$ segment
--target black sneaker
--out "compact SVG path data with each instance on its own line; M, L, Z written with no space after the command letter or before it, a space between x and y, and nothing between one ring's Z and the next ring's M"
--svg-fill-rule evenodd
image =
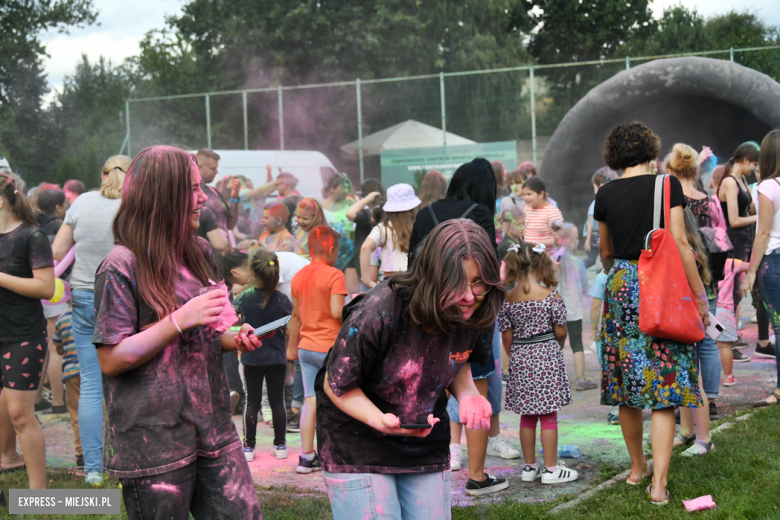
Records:
M736 349L737 348L732 348L733 356L733 362L736 363L743 363L748 362L750 361L750 357L745 355L741 351Z
M321 471L321 465L317 454L315 452L315 456L312 460L308 460L301 455L299 458L299 463L295 471L300 474L307 474L311 473L315 471Z
M287 422L286 431L291 433L295 433L300 432L300 413L296 414L291 413Z
M63 404L64 405L52 405L50 409L49 410L44 413L46 414L54 414L52 415L63 414L68 413L67 406Z
M776 346L771 342L767 344L767 345L763 347L759 345L756 346L755 353L756 356L769 358L776 359Z
M466 486L466 493L471 496L479 496L496 492L508 488L508 479L496 477L485 472L486 479L482 482L478 482L472 479L468 479Z
M710 419L713 420L717 420L718 418L718 414L716 404L714 401L709 401L709 411Z
M743 349L748 347L748 345L742 338L742 334L738 332L738 340L732 343L732 348L737 349Z
M76 457L76 461L77 467L82 468L84 467L84 462L83 455L77 455Z

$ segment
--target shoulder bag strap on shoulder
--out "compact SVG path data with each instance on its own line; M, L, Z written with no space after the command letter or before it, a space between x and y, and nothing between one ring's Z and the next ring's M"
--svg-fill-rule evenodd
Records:
M666 229L670 229L671 211L671 204L670 200L671 196L671 182L669 174L664 175L664 187L663 191L664 211L664 226Z
M663 191L664 175L657 175L655 181L654 201L653 224L653 229L657 229L661 227L660 226L661 211L663 199Z
M465 218L479 205L478 203L474 203L459 217L461 218Z
M430 214L434 223L434 226L436 226L440 223L439 222L432 208L432 205L430 205L427 207Z

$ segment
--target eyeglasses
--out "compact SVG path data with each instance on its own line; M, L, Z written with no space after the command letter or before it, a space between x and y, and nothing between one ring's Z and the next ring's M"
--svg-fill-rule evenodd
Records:
M489 292L492 287L480 279L475 281L468 284L473 295L476 296L484 296Z

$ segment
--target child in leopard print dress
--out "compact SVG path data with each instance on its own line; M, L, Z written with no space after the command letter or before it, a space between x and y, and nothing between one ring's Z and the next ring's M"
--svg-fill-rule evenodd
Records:
M515 283L515 287L508 295L498 317L499 329L502 333L502 343L510 358L506 394L506 408L522 415L520 427L520 438L525 464L521 477L523 481L532 482L541 477L543 485L573 481L578 478L577 472L557 464L557 413L562 407L571 403L571 393L562 351L562 346L567 336L566 309L556 287L555 265L542 244L535 246L525 243L511 246L506 257L506 283ZM535 458L536 422L541 422L541 438L544 451L544 465L540 467Z

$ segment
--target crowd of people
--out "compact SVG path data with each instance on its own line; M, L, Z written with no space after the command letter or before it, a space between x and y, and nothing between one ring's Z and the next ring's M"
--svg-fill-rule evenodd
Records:
M780 130L741 146L719 167L713 151L678 143L661 159L661 141L648 127L636 122L617 126L605 140L604 167L590 174L595 196L582 230L566 220L530 161L508 173L502 163L478 158L457 168L449 181L438 171L427 172L419 187L367 179L357 192L347 174L333 174L319 200L299 196L296 176L283 171L258 188L242 177L217 179L220 156L209 148L193 153L158 145L131 157L115 156L105 161L100 188L89 192L79 180L25 189L23 179L9 170L0 172L0 466L2 470L27 469L31 489L46 487L45 437L35 412L69 413L75 437L74 458L89 484L100 484L107 474L120 480L128 517L212 518L216 511L233 519L262 517L248 464L256 458L258 423L273 427L272 457L288 459L287 432L301 432L297 474L323 473L335 519L381 514L382 518L449 518L450 472L462 469L461 439L465 425L469 476L464 492L475 497L508 488L507 478L485 472L486 456L524 460L521 481L555 484L577 480L577 471L558 463L558 413L579 393L599 388L609 424L621 426L633 468L628 485L653 477L647 490L654 505L668 502L667 478L673 446L686 445L685 456L707 455L716 449L708 433L720 387L737 385L732 363L749 361L739 331L739 300L751 293L760 335L754 355L776 358L768 327L780 330ZM702 326L717 319L723 332L695 343L651 336L640 323L640 259L656 226L660 174L668 175L668 214L659 221L673 238ZM518 451L499 428L501 408L521 415ZM642 410L652 410L653 467L648 465L642 445ZM585 346L599 356L601 385L586 377ZM254 330L281 320L277 332L265 335ZM755 406L775 405L780 397L779 389ZM587 271L600 259L601 268L590 285ZM571 372L563 359L566 344L573 351ZM232 415L242 414L242 436L233 425ZM536 458L537 422L544 456ZM589 307L591 330L583 335L583 320Z

